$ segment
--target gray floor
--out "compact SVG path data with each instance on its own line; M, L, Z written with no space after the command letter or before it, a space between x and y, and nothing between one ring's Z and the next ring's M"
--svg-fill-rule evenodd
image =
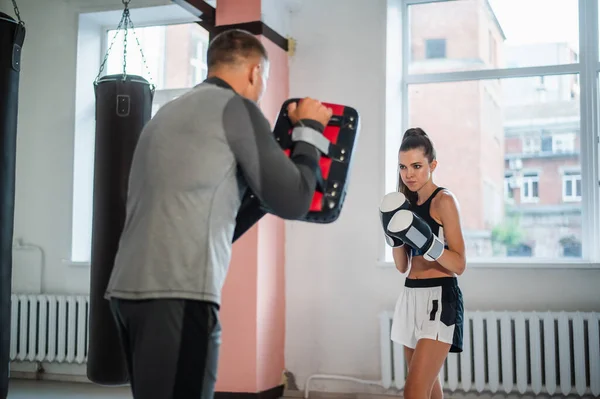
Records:
M88 399L133 399L128 387L104 387L88 383L60 382L11 379L10 381L8 399L73 399L77 398ZM579 397L573 395L568 397L560 396L551 397L543 395L538 396L530 395L519 396L517 395L505 395L451 394L449 393L445 395L446 399L552 399L556 398L561 399L574 399ZM360 394L347 395L316 393L312 392L310 396L311 399L385 399L396 398L391 396ZM285 398L292 399L299 399L303 398L302 392L294 391L287 393ZM591 398L591 396L584 396L584 398Z
M9 383L9 390L8 399L73 399L77 398L94 399L133 399L128 387L104 387L86 383L69 383L45 381L25 380L17 380L11 379Z
M50 381L44 381L17 379L11 379L9 382L9 390L8 399L73 399L77 398L86 399L132 399L129 387L104 387L89 383L64 382ZM335 399L358 399L356 395L334 395ZM316 399L330 399L332 396L327 395L311 394L310 397ZM283 399L298 399L303 397L302 392L297 392Z
M93 384L87 383L44 381L12 379L9 382L9 390L8 399L73 399L77 398L88 399L133 399L129 387L104 387Z
M44 381L11 379L9 383L9 390L8 399L73 399L77 398L88 399L133 399L129 387L104 387L93 384L87 383ZM297 399L303 396L299 393L292 398ZM354 399L354 395L347 398ZM335 399L346 399L339 397Z

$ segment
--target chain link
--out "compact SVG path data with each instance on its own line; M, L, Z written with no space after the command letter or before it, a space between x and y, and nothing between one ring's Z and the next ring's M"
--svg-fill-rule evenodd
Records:
M129 19L130 27L131 25L133 35L139 48L143 63L147 72L149 76L151 87L153 91L154 89L154 85L151 81L151 72L147 63L146 60L143 50L143 48L135 32L135 27L131 19ZM130 0L128 0L129 3Z
M12 0L13 8L14 6L14 11L20 25L24 26L25 25L21 18L19 10L17 5L16 0Z
M123 80L127 79L126 78L127 56L127 51L128 27L128 23L127 21L131 22L130 16L130 12L128 8L128 4L123 0L124 6L125 4L124 17L126 22L125 24L123 52Z
M130 29L131 29L141 54L142 60L146 70L148 71L150 87L153 93L156 86L152 82L152 76L145 57L140 41L139 41L135 32L135 27L130 16L129 4L131 0L122 0L124 7L122 17L117 27L115 34L112 39L99 70L99 72L94 82L96 85L104 69L109 57L110 52L119 33L122 29L124 30L123 49L123 80L126 79L128 35Z
M124 19L124 14L120 22L117 27L116 31L112 39L108 49L101 64L100 69L96 78L94 82L96 85L105 67L106 63L108 60L110 52L123 25Z

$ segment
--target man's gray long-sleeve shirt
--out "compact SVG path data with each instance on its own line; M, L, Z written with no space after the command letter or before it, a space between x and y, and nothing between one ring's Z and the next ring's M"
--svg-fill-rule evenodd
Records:
M238 95L223 80L211 78L182 96L163 106L144 128L135 151L130 172L126 219L112 273L106 292L106 298L116 297L127 299L180 298L209 301L220 304L222 287L229 267L236 216L246 189L250 189L272 213L286 219L297 219L308 211L316 185L315 171L306 163L295 163L282 150L274 138L270 125L256 104ZM318 162L320 152L309 144L297 142L293 155L302 155Z

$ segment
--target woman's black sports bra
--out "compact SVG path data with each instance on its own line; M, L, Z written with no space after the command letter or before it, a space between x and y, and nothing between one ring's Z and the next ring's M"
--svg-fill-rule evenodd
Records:
M440 240L444 244L444 248L449 249L445 241L444 232L443 226L441 225L431 217L430 212L431 202L438 192L445 189L442 187L438 187L423 204L419 205L415 204L411 204L409 209L420 217L428 224L432 231ZM424 252L415 250L411 248L411 256L422 256Z

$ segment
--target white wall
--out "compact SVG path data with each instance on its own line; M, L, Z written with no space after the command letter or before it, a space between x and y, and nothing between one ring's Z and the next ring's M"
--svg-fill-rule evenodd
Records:
M69 269L62 261L70 256L71 197L73 149L76 37L75 13L70 10L64 1L40 2L33 0L22 0L18 2L21 16L26 23L27 33L23 48L18 125L16 195L14 237L42 246L46 255L46 279L43 283L50 292L83 292L87 290L85 282L89 275L86 269ZM28 267L15 262L14 268ZM10 6L9 14L14 15Z
M302 388L307 377L314 373L342 374L369 379L380 379L378 313L383 310L391 310L404 282L404 276L392 268L377 267L381 237L377 209L383 193L384 169L384 129L386 125L386 84L385 79L386 51L386 0L327 0L325 9L322 2L306 1L297 13L292 15L292 35L297 41L297 54L291 61L290 96L314 96L325 101L336 102L356 107L362 116L362 130L353 167L351 184L342 214L336 223L326 226L297 223L288 224L286 233L287 323L286 348L286 368L296 376L297 384ZM532 269L525 266L514 269L469 269L459 279L467 309L564 310L600 311L600 270L562 269ZM363 390L358 384L315 380L310 388L356 391ZM391 109L392 116L400 117L400 111Z

